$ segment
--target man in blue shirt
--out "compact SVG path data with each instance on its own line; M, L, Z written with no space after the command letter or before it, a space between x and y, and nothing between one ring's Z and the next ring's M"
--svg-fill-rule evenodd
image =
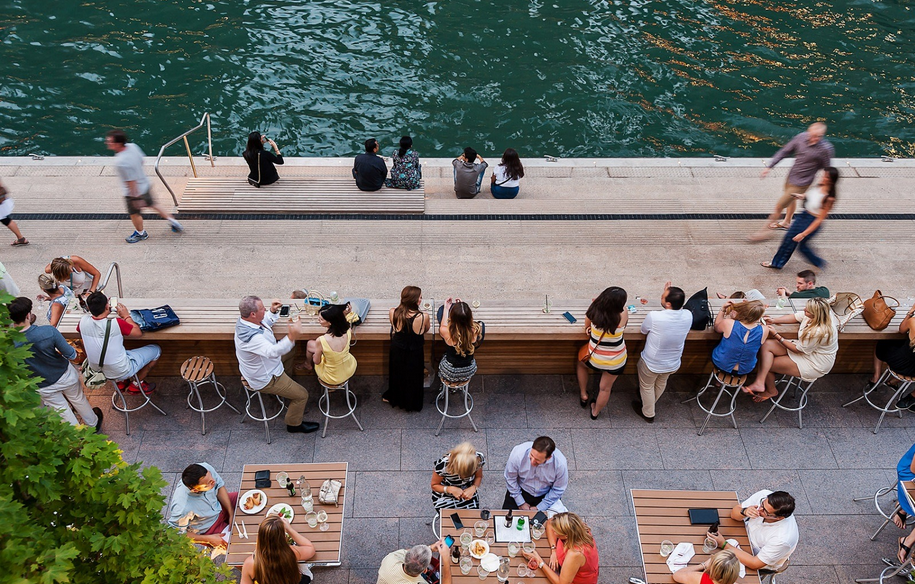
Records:
M557 449L553 439L542 435L531 442L525 442L514 447L507 461L504 473L507 486L507 491L503 504L504 509L538 510L552 514L567 511L560 499L568 485L568 467L566 457Z
M195 542L216 547L225 544L222 533L231 523L238 493L229 493L225 487L225 482L209 463L197 463L189 465L182 473L181 481L177 486L170 505L168 516L169 525L183 531Z
M363 191L376 191L382 188L384 181L387 176L387 168L383 159L376 155L379 149L379 145L376 139L372 138L365 141L365 153L356 156L354 162L352 173L358 188Z
M85 424L95 427L97 433L100 429L103 416L100 408L91 406L83 392L79 373L71 362L78 357L74 348L68 344L56 327L45 325L37 326L33 324L35 318L32 312L33 303L26 297L17 297L8 306L11 319L16 327L24 334L30 346L31 356L26 359L26 365L38 381L38 390L43 406L57 410L65 421L73 425L79 424L73 410L79 414ZM26 344L18 341L14 344L18 347Z

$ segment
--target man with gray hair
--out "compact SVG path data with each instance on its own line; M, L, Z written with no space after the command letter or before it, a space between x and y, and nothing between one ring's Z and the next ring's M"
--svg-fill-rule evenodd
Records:
M417 545L407 549L401 549L390 553L383 559L378 572L377 584L427 584L422 575L430 565L432 558L433 548L440 553L440 584L451 584L450 564L448 564L449 550L442 539L430 546L424 545Z
M793 154L796 159L787 177L782 194L772 214L768 217L766 226L759 232L749 237L753 241L760 241L768 236L769 230L789 228L798 200L813 182L817 172L831 165L831 160L835 152L833 145L824 138L827 128L826 124L819 121L810 125L806 132L799 133L774 155L761 173L759 178L765 178L773 167L786 157ZM779 222L782 210L785 210L785 219Z
M278 313L283 303L273 299L269 313L260 298L255 296L246 296L239 303L240 316L236 324L234 340L241 375L252 389L290 399L285 419L288 433L309 433L319 429L319 423L303 421L308 394L307 390L286 374L283 359L284 355L291 355L295 342L302 332L298 321L289 322L287 335L277 342L272 327L279 317Z

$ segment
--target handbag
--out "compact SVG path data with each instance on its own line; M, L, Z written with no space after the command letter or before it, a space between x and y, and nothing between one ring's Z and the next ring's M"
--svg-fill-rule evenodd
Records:
M258 177L257 181L256 181L249 177L247 179L248 184L256 188L260 188L261 176L260 153L258 151L257 159Z
M338 507L339 493L342 486L342 482L332 479L327 479L321 485L319 493L319 502L323 504L333 504Z
M106 328L98 369L92 367L88 358L83 361L81 368L85 385L91 389L97 389L103 386L107 383L107 379L104 374L103 369L110 335L112 319L107 319Z
M864 304L860 297L856 293L850 292L841 292L837 293L827 300L838 320L838 331L842 332L848 322L853 318L863 312L864 308Z
M143 332L151 332L179 325L181 321L169 305L164 305L157 308L151 309L130 310L131 317L137 324Z
M585 363L589 362L595 350L602 340L605 334L603 330L597 344L596 343L594 349L590 349L590 342L580 348L578 355L579 361ZM590 327L588 333L590 337Z
M708 299L707 287L691 296L682 307L692 313L693 319L693 323L690 330L704 330L708 328L713 321Z
M870 328L877 331L885 329L895 316L896 312L894 308L899 306L899 302L895 298L887 296L883 296L881 290L876 290L874 296L863 302L863 311L862 315ZM891 300L895 302L895 306L891 307L887 304L886 300Z

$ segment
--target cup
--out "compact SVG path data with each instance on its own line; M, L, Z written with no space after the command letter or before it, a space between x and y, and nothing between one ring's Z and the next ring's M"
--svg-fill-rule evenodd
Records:
M308 524L310 528L316 528L318 521L318 514L313 511L307 513L305 517Z
M480 301L475 299L476 300L473 300L471 304L473 308L479 308L481 304Z
M669 556L673 551L675 547L673 543L669 540L663 540L660 545L660 555L665 558Z
M520 544L517 542L508 542L508 552L510 557L516 557L518 554L521 548Z
M287 472L281 471L276 474L276 481L280 487L285 488L289 480L289 476Z
M321 509L317 514L317 520L320 525L320 531L327 531L329 528L328 520L328 516L325 510Z
M472 568L472 561L470 557L462 557L459 562L460 569L462 574L465 575L469 574Z
M473 537L470 531L464 531L460 536L460 541L462 545L469 546L473 539Z
M531 535L534 540L540 540L544 534L544 527L537 524L533 524L531 530Z
M491 512L486 509L484 509L480 511L480 516L481 520L485 521L489 520L491 516Z
M522 548L525 553L530 554L534 552L536 548L535 544L532 542L525 542L522 544Z
M475 534L477 538L482 538L484 535L488 527L488 522L484 521L478 521L474 523Z
M531 575L526 563L527 562L518 565L517 570L517 575L522 578L529 577Z
M493 532L492 531L488 531L485 536L485 540L486 542L490 547L490 548L494 545L495 541L495 537Z
M719 546L716 540L712 538L706 537L703 544L703 553L709 554L715 551Z
M481 566L477 566L477 570L478 576L480 580L484 580L488 577L489 573L487 570L486 570Z

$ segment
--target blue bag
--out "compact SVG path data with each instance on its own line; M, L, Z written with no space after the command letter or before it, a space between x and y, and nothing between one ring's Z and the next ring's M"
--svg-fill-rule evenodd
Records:
M130 310L131 317L137 324L143 332L152 332L178 325L180 324L180 320L173 310L169 305L164 305L157 308L151 309Z

